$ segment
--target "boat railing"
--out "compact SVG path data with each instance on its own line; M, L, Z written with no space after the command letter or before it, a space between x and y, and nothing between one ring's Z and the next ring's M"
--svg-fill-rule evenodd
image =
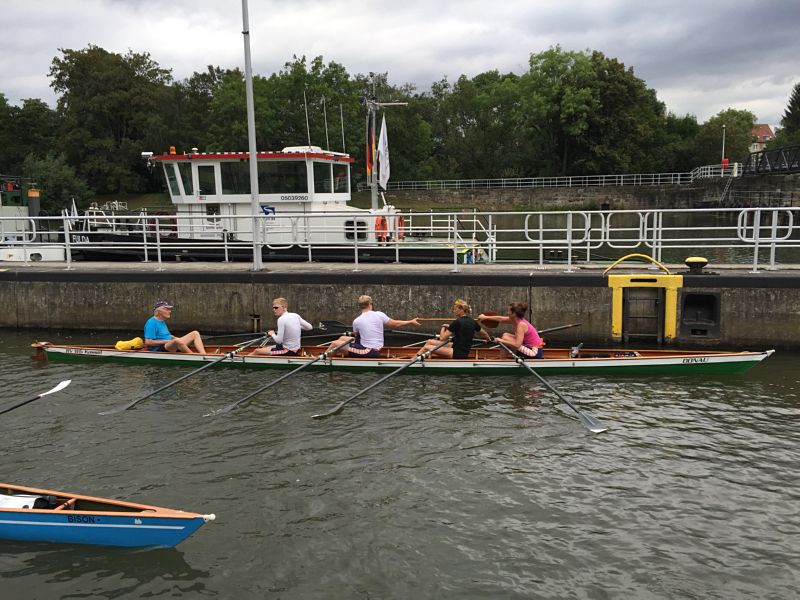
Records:
M99 221L95 214L29 218L27 230L19 231L19 217L0 217L3 247L55 245L63 247L68 269L74 257L93 258L116 256L156 263L160 269L167 260L253 260L251 234L254 225L259 228L265 256L295 246L309 262L335 249L342 260L350 260L357 270L359 261L379 248L383 256L400 263L406 251L426 252L452 264L453 271L470 262L561 264L567 272L591 263L607 263L633 251L648 254L658 261L682 263L686 256L702 253L713 262L774 269L780 264L800 264L800 207L762 207L742 209L726 208L587 211L459 211L449 212L398 211L389 215L387 228L378 235L380 214L358 211L221 216L218 230L208 230L207 215L176 214L115 215L107 221ZM91 227L97 222L109 224L116 235ZM183 231L193 232L185 238L177 236Z
M0 217L0 242L4 245L10 245L31 244L35 242L38 234L37 229L37 224L35 218L22 218L14 216L15 217Z

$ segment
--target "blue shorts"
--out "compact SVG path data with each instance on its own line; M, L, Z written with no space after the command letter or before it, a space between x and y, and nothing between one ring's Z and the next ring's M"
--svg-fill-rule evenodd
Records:
M380 348L367 348L358 341L353 341L348 348L348 356L352 358L380 358Z
M270 349L270 355L283 356L298 356L297 351L295 351L284 348L282 344L278 343Z

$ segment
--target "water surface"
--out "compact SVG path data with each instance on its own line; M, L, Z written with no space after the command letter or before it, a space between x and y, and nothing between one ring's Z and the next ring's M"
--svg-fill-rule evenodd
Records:
M4 598L623 598L797 598L800 527L797 438L800 379L797 353L780 352L742 377L715 379L692 377L627 378L550 376L551 384L610 427L607 433L592 435L531 376L398 376L349 404L341 415L319 422L309 418L376 380L377 374L304 373L283 382L242 408L220 418L202 416L278 376L274 373L212 368L122 414L101 417L97 412L123 404L191 370L179 367L35 363L27 344L44 333L0 331L0 406L36 395L71 377L70 388L4 415L0 480L217 514L217 518L175 549L150 551L3 542L0 560ZM72 338L96 343L116 341L109 333ZM65 336L48 331L51 342Z

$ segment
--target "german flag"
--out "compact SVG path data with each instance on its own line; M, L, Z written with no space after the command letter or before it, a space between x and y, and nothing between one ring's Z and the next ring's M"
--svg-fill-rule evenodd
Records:
M367 178L372 177L375 164L376 147L375 134L371 112L368 112L367 117L367 125L366 148L365 154L366 160L366 168Z

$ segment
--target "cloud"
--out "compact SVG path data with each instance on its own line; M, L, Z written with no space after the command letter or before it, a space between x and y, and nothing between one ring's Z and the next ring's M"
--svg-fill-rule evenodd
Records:
M504 4L474 0L429 2L410 0L392 5L363 2L304 0L288 2L250 1L250 27L254 70L264 76L278 70L295 55L318 56L343 64L351 74L388 71L392 84L414 83L421 91L446 75L452 81L463 74L470 77L488 70L520 73L527 69L529 55L557 44L568 50L595 49L622 61L656 90L671 112L695 114L701 121L729 106L752 110L760 121L778 124L794 82L800 80L796 59L800 49L800 3L771 0L730 2L678 0L648 4L626 0L580 0L570 3L507 0ZM41 98L52 105L56 101L47 74L59 48L81 49L92 43L113 52L148 52L162 67L171 69L176 79L183 79L211 64L226 67L243 67L241 3L215 0L175 0L157 5L139 0L87 0L83 2L41 1L14 3L4 8L4 22L14 24L14 34L0 37L0 70L4 75L0 91L14 104L27 97Z

